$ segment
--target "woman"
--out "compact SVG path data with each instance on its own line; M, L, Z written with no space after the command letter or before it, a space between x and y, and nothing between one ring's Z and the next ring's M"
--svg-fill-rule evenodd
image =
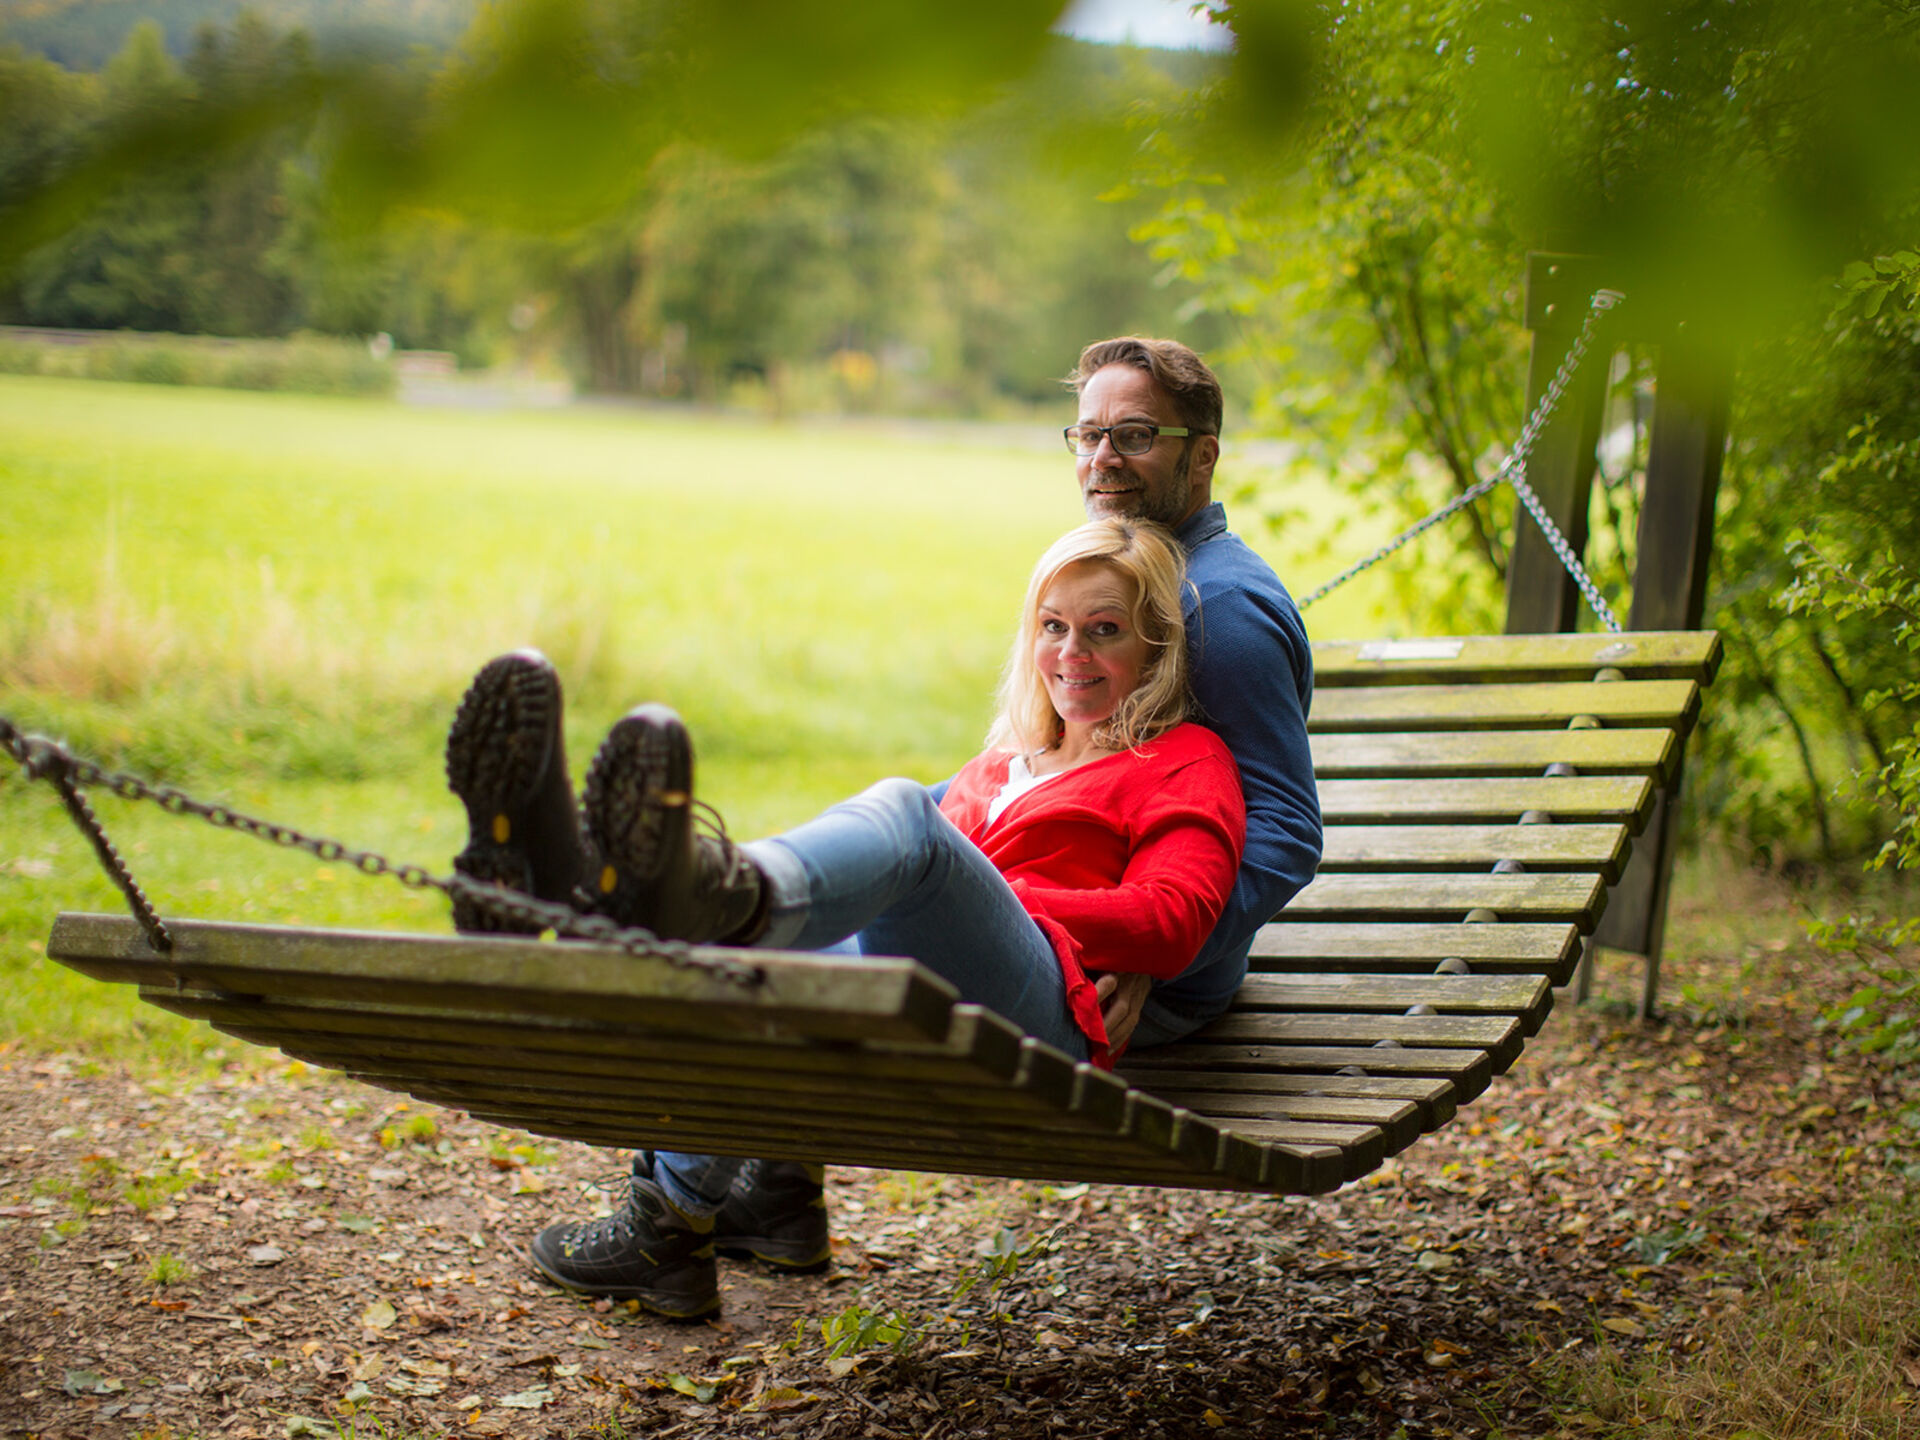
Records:
M692 747L676 716L661 706L641 706L618 723L594 759L585 788L589 840L604 860L592 908L671 938L817 951L851 940L863 953L913 956L977 1001L1073 1056L1111 1063L1092 974L1126 970L1169 979L1190 963L1223 908L1237 869L1245 824L1236 769L1222 742L1187 717L1181 550L1160 528L1133 521L1098 521L1075 530L1048 549L1033 571L986 751L962 768L938 803L918 783L889 779L783 836L735 847L720 834L691 833Z
M669 938L796 949L844 948L917 958L977 1002L1076 1058L1112 1063L1093 975L1118 970L1171 978L1194 958L1233 886L1246 826L1236 767L1222 742L1188 719L1181 549L1156 525L1107 519L1076 529L1050 547L1033 570L986 751L962 768L939 801L914 781L886 780L784 835L744 845L692 828L692 744L678 717L664 706L640 706L616 724L594 758L585 786L586 841L598 867L574 902ZM647 1152L635 1157L627 1203L608 1218L549 1226L532 1240L529 1257L544 1276L573 1290L638 1302L670 1318L697 1319L718 1309L715 1246L796 1273L824 1268L830 1256L819 1166ZM524 656L495 661L468 692L448 744L449 779L467 803L474 836L458 868L558 898L582 861L570 826L553 819L566 782L558 745L558 690L544 661Z

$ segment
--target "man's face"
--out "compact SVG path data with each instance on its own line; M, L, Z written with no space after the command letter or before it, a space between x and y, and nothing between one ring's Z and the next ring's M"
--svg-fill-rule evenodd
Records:
M1095 453L1077 456L1076 471L1088 519L1137 518L1175 527L1209 501L1213 467L1218 455L1218 438L1211 436L1180 438L1160 436L1146 454L1123 456L1114 451L1110 438L1103 438ZM1097 371L1080 391L1077 423L1109 426L1130 421L1177 427L1183 424L1171 400L1149 372L1128 364L1111 364Z

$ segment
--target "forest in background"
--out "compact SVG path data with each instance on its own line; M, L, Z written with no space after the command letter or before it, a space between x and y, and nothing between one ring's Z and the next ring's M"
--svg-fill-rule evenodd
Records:
M72 227L25 255L0 286L0 323L247 336L386 334L398 348L452 350L468 368L507 364L565 372L591 392L719 400L746 377L781 407L795 390L844 410L985 413L1005 402L1043 400L1084 339L1121 330L1182 331L1206 347L1220 330L1186 308L1195 287L1163 273L1128 236L1151 215L1149 201L1104 197L1102 176L1073 162L1030 123L1035 106L1092 109L1099 94L1170 98L1205 77L1208 57L1052 40L1040 75L984 110L959 117L850 117L745 160L697 142L667 143L626 178L626 192L580 224L517 223L436 206L401 206L373 226L350 214L325 177L337 135L325 108L264 117L232 145L173 153L116 188ZM330 62L304 23L318 7L284 3L197 21L176 59L187 20L228 6L151 6L97 71L77 71L18 47L0 50L0 190L57 167L95 133L195 106L215 115L270 109L320 82ZM389 16L387 34L412 40L379 62L390 105L422 112L444 81L447 53L430 45L465 6L360 4L335 20ZM16 20L0 37L38 34L49 53L72 52L123 6L69 6L31 26Z
M132 29L148 20L159 27L169 52L184 59L202 28L230 29L248 12L280 32L304 31L320 53L377 51L400 56L418 45L441 51L453 45L475 18L481 0L0 0L0 43L10 42L74 71L97 71L123 48Z

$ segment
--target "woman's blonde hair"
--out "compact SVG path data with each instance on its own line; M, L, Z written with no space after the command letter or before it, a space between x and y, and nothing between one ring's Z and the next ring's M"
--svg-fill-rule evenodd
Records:
M1168 531L1147 521L1106 518L1081 526L1055 541L1040 558L1031 575L1017 632L998 692L999 710L986 738L989 747L1029 753L1052 746L1059 739L1062 722L1049 697L1034 660L1040 602L1059 574L1071 565L1090 562L1109 566L1132 584L1129 624L1150 646L1138 685L1094 732L1097 742L1120 751L1141 745L1179 724L1190 712L1185 629L1181 603L1185 574L1185 553Z

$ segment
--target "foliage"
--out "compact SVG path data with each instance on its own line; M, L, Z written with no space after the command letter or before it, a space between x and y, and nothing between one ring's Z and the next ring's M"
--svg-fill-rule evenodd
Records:
M45 55L72 70L96 70L123 45L131 13L157 24L173 54L184 54L203 28L230 29L244 12L251 12L282 32L301 28L313 34L320 50L396 52L410 45L449 45L470 22L478 0L227 0L79 0L0 0L0 38Z
M388 395L396 388L393 367L374 357L363 342L300 334L285 340L221 341L203 337L120 332L108 335L52 336L0 327L0 373L319 394Z
M1900 706L1871 715L1861 701L1893 655L1864 621L1773 605L1794 578L1779 536L1818 519L1836 556L1856 564L1864 546L1920 549L1920 489L1902 438L1920 429L1916 326L1901 283L1920 212L1920 171L1906 135L1920 100L1920 38L1911 6L1860 0L1812 10L1773 5L1727 7L1708 23L1698 5L1516 6L1488 0L1419 7L1373 2L1297 7L1245 2L1230 11L1244 42L1257 22L1278 38L1242 49L1233 73L1178 105L1142 115L1137 189L1161 196L1160 215L1137 232L1196 285L1199 305L1233 320L1244 364L1260 377L1252 419L1296 445L1290 467L1249 495L1281 530L1300 524L1299 481L1322 472L1397 529L1492 471L1519 430L1527 351L1518 287L1528 250L1603 254L1639 333L1657 337L1683 318L1695 345L1739 360L1706 621L1726 636L1729 656L1692 753L1690 783L1699 813L1764 863L1878 843L1826 798L1839 770L1884 761ZM1393 601L1432 634L1498 628L1511 499L1499 493L1382 567ZM1637 551L1639 478L1659 348L1640 342L1616 365L1587 561L1620 610ZM1260 146L1247 142L1256 88L1278 76L1296 78L1300 103L1266 118Z
M1788 544L1799 577L1782 601L1789 611L1817 609L1841 621L1865 621L1908 658L1905 666L1860 698L1868 715L1891 708L1912 719L1907 732L1880 749L1881 763L1854 775L1856 797L1892 816L1892 832L1868 862L1870 869L1920 870L1920 671L1910 658L1920 653L1920 578L1891 551L1876 565L1863 569L1828 555L1814 539L1797 531ZM1843 1047L1878 1059L1899 1077L1920 1076L1920 916L1851 915L1811 925L1812 936L1826 951L1851 958L1864 983L1846 1001L1824 1010L1821 1023ZM1911 293L1920 258L1908 253L1884 268L1854 275L1857 290L1876 311L1889 291L1881 276L1890 276ZM1885 445L1870 422L1853 431L1854 449L1838 464L1874 467L1906 444ZM1920 1144L1920 1087L1909 1086L1897 1107L1909 1141L1904 1154L1897 1150L1888 1157L1899 1164ZM1920 1180L1920 1164L1902 1164L1907 1177Z
M595 391L725 399L738 376L754 376L779 410L797 399L843 409L976 409L1035 394L1092 333L1172 328L1183 286L1163 283L1125 234L1136 214L1095 200L1114 172L1103 123L1120 95L1168 94L1189 83L1198 65L1047 37L1054 8L1035 0L996 0L961 17L884 5L777 4L757 20L716 28L682 0L525 0L481 8L458 48L397 61L331 52L248 11L228 29L202 27L183 64L173 60L156 22L140 27L98 75L77 76L11 51L0 66L39 102L30 122L0 134L0 268L0 318L34 324L242 334L390 334L401 347L456 350L464 362L564 365Z

